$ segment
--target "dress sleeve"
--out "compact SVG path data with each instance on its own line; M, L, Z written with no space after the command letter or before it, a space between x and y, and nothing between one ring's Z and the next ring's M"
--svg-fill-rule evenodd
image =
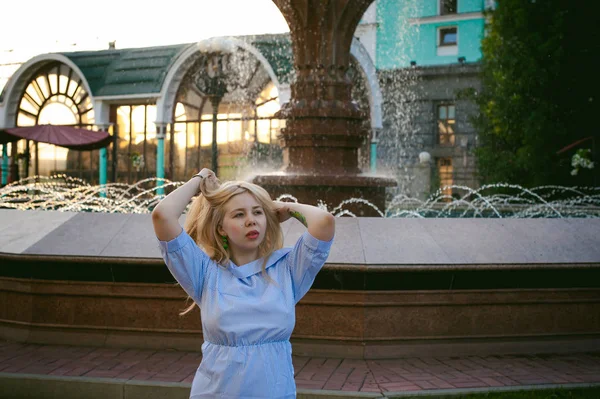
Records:
M173 276L187 293L196 303L200 303L201 294L209 258L205 252L201 250L192 238L182 229L181 233L175 238L169 241L162 241L157 238L160 251L165 263Z
M288 255L287 262L290 269L294 294L295 303L298 303L302 297L306 294L312 285L317 274L323 266L328 256L333 240L327 241L322 241L314 237L307 231L305 231Z

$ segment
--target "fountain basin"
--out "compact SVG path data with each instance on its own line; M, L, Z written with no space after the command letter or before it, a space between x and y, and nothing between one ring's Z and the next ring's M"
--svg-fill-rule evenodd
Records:
M317 199L323 200L329 210L341 204L344 200L351 198L358 198L367 200L381 211L385 209L386 194L385 189L396 185L395 179L382 176L366 175L347 175L341 174L331 175L321 172L323 174L291 174L277 173L258 175L251 180L264 188L275 198L288 193L302 203L317 205ZM380 216L378 211L371 207L360 204L356 205L348 204L343 207L357 216Z
M295 355L383 358L415 354L448 355L459 354L555 352L565 350L600 350L600 247L597 238L600 231L599 219L534 219L528 220L339 218L337 222L336 238L330 258L307 296L297 305L297 322L292 341ZM173 280L159 256L152 230L150 215L73 213L0 210L3 225L0 230L0 338L33 343L70 343L114 347L167 348L199 350L202 340L198 310L182 318L177 313L184 308L185 295ZM283 225L287 246L294 242L304 229L292 220Z

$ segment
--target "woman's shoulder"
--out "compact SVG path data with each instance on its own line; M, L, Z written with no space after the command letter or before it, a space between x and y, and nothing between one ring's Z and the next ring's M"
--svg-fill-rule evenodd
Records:
M304 246L313 251L323 251L328 252L333 242L334 237L328 241L324 241L314 237L307 229L299 238L296 243L296 247Z
M273 252L269 257L268 261L267 262L267 267L274 264L283 259L291 252L293 248L289 247L284 247L273 251Z

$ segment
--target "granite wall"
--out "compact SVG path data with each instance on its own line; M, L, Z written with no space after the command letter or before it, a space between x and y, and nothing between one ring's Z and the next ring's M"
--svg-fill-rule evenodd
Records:
M295 354L376 358L427 353L436 354L552 352L577 349L599 350L600 342L600 219L416 219L338 218L332 253L309 293L297 306L297 323L292 339ZM199 310L182 317L178 314L185 306L185 293L177 286L160 258L149 215L72 213L0 210L0 338L33 343L74 343L97 346L188 349L199 350L202 342ZM292 245L305 228L292 220L283 225L286 245Z

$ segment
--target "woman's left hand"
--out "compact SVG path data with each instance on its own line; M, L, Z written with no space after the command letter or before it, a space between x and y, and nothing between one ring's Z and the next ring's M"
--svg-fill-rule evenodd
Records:
M273 201L273 202L275 206L275 211L277 218L280 223L282 223L289 219L291 217L290 212L289 203L278 201Z

